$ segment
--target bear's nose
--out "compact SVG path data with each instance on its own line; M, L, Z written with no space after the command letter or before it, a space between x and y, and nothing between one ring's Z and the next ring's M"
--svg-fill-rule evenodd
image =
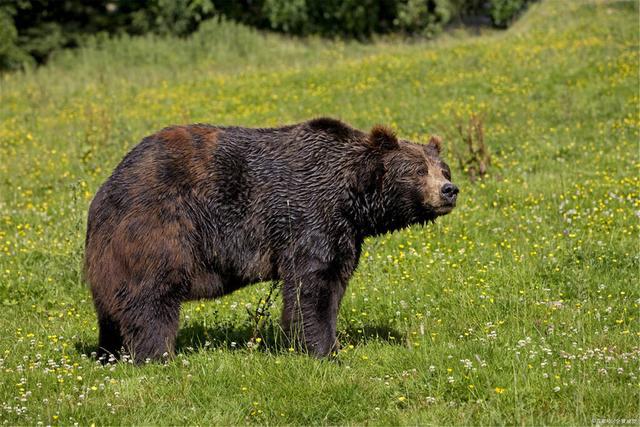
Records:
M451 183L446 183L441 189L441 193L443 198L447 201L451 203L455 202L459 191L458 187Z

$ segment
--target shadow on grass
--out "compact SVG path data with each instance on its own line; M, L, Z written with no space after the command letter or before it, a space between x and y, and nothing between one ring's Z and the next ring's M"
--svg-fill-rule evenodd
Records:
M351 324L338 333L338 338L341 342L342 345L349 344L356 346L359 345L374 341L387 343L393 345L403 345L406 341L406 335L391 326L383 324L356 326Z
M257 334L253 325L247 323L238 325L225 323L211 327L207 327L200 323L192 323L183 327L179 330L176 344L176 353L184 352L197 351L203 349L219 349L234 350L251 348L266 351L277 351L282 350L285 346L286 338L283 332L275 329L278 326L271 326L263 328Z
M94 358L98 350L98 346L97 342L87 342L83 340L78 340L80 341L75 342L74 347L77 353L84 355L90 358Z
M221 349L233 351L251 349L268 353L277 352L289 352L291 343L277 323L266 325L256 334L253 325L247 323L238 325L224 323L210 328L200 323L190 323L179 330L176 342L176 354L187 353L206 350ZM357 346L371 342L382 342L394 345L402 345L406 340L406 336L388 325L369 325L359 326L350 325L338 332L338 340L342 346L349 345ZM98 349L97 342L79 340L74 345L76 351L88 357L94 357Z
M231 350L251 348L269 352L289 351L291 344L289 340L277 323L271 324L263 328L254 336L254 329L252 325L222 325L215 327L205 327L201 324L194 323L182 328L178 335L176 348L177 352L198 350L204 348L222 348ZM406 336L388 325L367 325L359 327L350 325L345 329L338 331L338 340L342 346L351 344L355 346L374 341L387 343L393 345L403 345L406 340ZM261 342L257 345L255 338L259 338Z

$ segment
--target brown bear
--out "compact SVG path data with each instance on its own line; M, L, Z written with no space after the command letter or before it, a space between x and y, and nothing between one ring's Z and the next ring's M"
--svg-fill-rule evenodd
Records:
M96 194L90 206L86 239L85 275L91 287L99 324L100 355L117 354L123 346L137 362L173 353L178 327L180 306L183 301L220 297L248 284L269 280L282 280L283 307L282 322L286 332L296 331L297 340L314 356L328 356L336 347L336 321L341 298L359 259L364 238L430 221L453 210L459 189L451 183L450 169L440 158L440 140L433 137L426 146L399 139L387 128L377 125L367 134L332 118L322 118L279 128L222 127L200 124L170 127L143 139L123 160Z

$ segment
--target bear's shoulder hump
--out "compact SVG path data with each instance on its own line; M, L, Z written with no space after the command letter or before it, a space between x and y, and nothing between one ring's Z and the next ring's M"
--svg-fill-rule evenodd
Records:
M341 139L348 139L354 134L355 130L351 127L338 119L327 117L320 117L311 120L306 123L307 128L315 132L324 132L332 134Z

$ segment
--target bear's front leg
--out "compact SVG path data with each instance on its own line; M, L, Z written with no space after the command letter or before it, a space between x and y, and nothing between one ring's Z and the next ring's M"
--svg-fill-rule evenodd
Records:
M337 317L340 303L346 284L339 280L328 280L326 275L318 272L294 276L285 280L283 291L284 304L282 318L283 328L293 342L303 345L306 350L317 357L327 356L337 349L336 332Z

